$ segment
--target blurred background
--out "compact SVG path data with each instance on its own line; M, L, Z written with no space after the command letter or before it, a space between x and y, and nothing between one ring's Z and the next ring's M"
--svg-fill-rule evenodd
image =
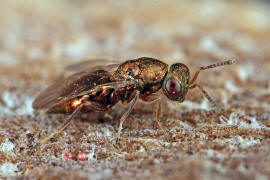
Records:
M168 1L156 0L96 1L78 0L74 1L68 0L39 1L35 0L0 0L0 138L0 143L9 142L5 139L20 137L26 132L49 128L53 130L56 126L50 117L37 119L31 105L35 96L63 72L66 65L94 58L114 59L123 61L144 56L157 58L169 64L176 62L187 64L192 74L201 66L229 59L235 59L237 64L217 70L210 70L201 74L198 80L220 104L226 108L227 122L223 119L219 121L219 113L213 116L201 114L201 110L208 110L209 106L205 105L203 96L195 90L190 92L185 102L176 108L179 114L177 123L179 127L183 126L180 122L192 121L183 127L191 125L195 129L187 130L193 136L196 127L204 127L210 124L239 125L246 128L250 128L250 132L257 128L270 128L270 119L270 5L269 1L229 0L190 0ZM201 149L194 148L193 154L199 153L193 158L204 157L208 160L208 170L203 169L205 161L197 163L184 160L187 174L181 174L181 177L203 176L207 178L218 172L226 177L226 173L231 172L230 177L257 177L253 174L259 172L262 177L269 177L270 172L263 157L269 157L269 141L265 140L264 144L254 140L258 138L258 134L246 133L247 139L241 140L243 132L234 132L241 139L229 139L230 135L220 138L228 138L229 145L221 149L222 157L233 158L227 163L215 156L219 162L213 160L211 154L216 146L202 147L208 150L206 154L201 154ZM41 159L39 163L29 158L28 154L18 148L15 143L14 147L1 145L4 155L0 153L4 160L0 161L0 176L7 176L7 172L15 175L22 174L43 162L47 168L47 159ZM248 151L254 159L232 159L240 156L230 154L243 152L229 147L246 142L250 144L242 147L250 147L253 143L261 145L265 152L258 149ZM178 157L181 148L185 155L184 147L189 148L181 144L177 150L169 152L160 145L158 151L170 153L170 157ZM176 118L175 110L164 110L167 119ZM168 167L177 174L179 167L177 163ZM241 116L229 116L235 110L243 112ZM237 168L240 163L253 168L244 171L242 167ZM46 153L53 153L57 158L61 157L62 150ZM209 142L195 138L194 145ZM215 139L206 130L204 137ZM197 166L197 174L189 170ZM106 156L114 160L112 154L107 152ZM106 175L105 171L99 170L101 177ZM261 135L266 138L270 136L265 130L266 135ZM223 135L225 131L215 130L219 132ZM28 159L29 167L24 165ZM18 140L13 140L19 144L23 143ZM119 163L125 168L130 166ZM96 167L104 167L99 163ZM259 151L267 154L257 154ZM10 161L9 156L15 157ZM229 168L223 171L224 167Z
M149 56L167 60L174 60L186 62L191 61L202 61L212 59L240 58L245 60L254 58L262 60L269 49L269 26L270 22L269 4L264 1L195 1L163 1L159 0L141 1L90 1L41 1L27 0L23 2L15 0L11 1L1 1L1 12L0 16L1 28L0 32L1 42L1 52L0 60L1 66L10 66L28 61L61 61L65 63L96 57L124 59L130 59L141 56Z
M170 64L174 62L181 62L188 65L193 73L198 67L229 59L238 60L232 71L225 71L222 76L216 71L208 71L200 78L200 82L211 86L233 92L240 91L239 85L252 91L264 90L269 88L270 54L270 6L268 1L214 1L210 0L198 1L194 0L168 1L155 0L145 1L117 1L107 0L102 2L81 0L77 1L37 1L33 0L19 1L12 1L1 1L0 16L0 93L6 93L12 90L26 95L29 99L33 99L33 95L45 87L63 72L65 66L77 62L94 58L116 59L123 61L144 56L157 58ZM208 83L210 79L214 83ZM194 99L198 98L195 93Z

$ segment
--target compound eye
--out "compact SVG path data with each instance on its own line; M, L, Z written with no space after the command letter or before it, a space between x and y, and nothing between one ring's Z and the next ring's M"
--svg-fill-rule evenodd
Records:
M166 83L166 89L169 94L170 95L174 97L179 97L181 95L182 89L181 85L175 78L171 78L167 80Z

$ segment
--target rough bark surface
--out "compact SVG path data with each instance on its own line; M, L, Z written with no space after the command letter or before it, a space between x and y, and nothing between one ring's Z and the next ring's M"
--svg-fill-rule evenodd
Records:
M65 1L13 1L1 1L0 13L0 178L8 177L15 179L174 179L270 179L270 174L270 62L270 6L264 1L127 1ZM155 122L156 105L139 102L125 123L122 133L122 139L118 145L116 141L119 118L125 109L124 105L117 105L106 115L95 113L85 114L78 118L63 132L51 142L41 146L36 145L40 139L51 132L66 119L66 115L49 115L42 112L33 110L31 104L38 93L49 85L63 73L65 66L85 59L100 58L127 60L143 56L150 56L168 63L179 62L186 64L190 69L192 75L201 66L233 58L238 62L234 65L202 72L197 80L225 110L224 112L214 112L199 90L191 90L182 104L176 104L168 101L164 96L161 123L172 138L172 143L167 142L162 131ZM82 161L83 157L71 161L65 158L66 153L72 153L75 157L80 153L84 153L88 161Z

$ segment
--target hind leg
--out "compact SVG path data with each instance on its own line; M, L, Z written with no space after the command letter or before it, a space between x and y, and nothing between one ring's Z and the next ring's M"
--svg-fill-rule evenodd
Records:
M73 112L67 119L67 120L58 127L57 128L57 129L48 136L44 138L40 141L40 144L44 144L53 137L57 134L63 131L66 127L70 125L73 120L74 120L84 107L94 111L106 111L107 109L107 107L103 105L96 102L90 101L85 101L81 103L83 104L78 105L76 109Z

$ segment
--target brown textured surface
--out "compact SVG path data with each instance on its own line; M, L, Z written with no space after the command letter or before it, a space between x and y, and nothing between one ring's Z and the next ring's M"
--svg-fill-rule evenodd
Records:
M182 1L171 3L160 1L131 1L119 2L109 1L105 3L82 1L39 1L30 0L24 1L2 1L0 8L0 157L0 177L15 176L19 179L55 179L59 178L74 179L128 179L173 179L177 178L196 179L255 179L268 179L270 175L270 81L270 22L269 5L259 2L235 1ZM173 139L172 145L165 141L163 133L154 121L154 105L139 103L124 125L121 144L115 144L118 119L123 108L122 104L116 107L110 113L113 118L102 120L98 114L89 114L79 118L54 141L40 147L36 145L40 138L52 131L65 120L65 115L47 115L41 112L34 112L31 107L32 100L38 93L60 75L66 65L85 59L94 58L131 59L141 56L149 56L158 58L168 63L181 62L190 66L192 75L198 67L231 58L238 60L235 65L201 73L197 82L203 85L208 91L226 110L222 114L211 111L207 102L197 90L190 91L185 102L179 106L164 100L162 123ZM88 161L65 160L63 155L67 152L77 153L82 151L88 155Z

